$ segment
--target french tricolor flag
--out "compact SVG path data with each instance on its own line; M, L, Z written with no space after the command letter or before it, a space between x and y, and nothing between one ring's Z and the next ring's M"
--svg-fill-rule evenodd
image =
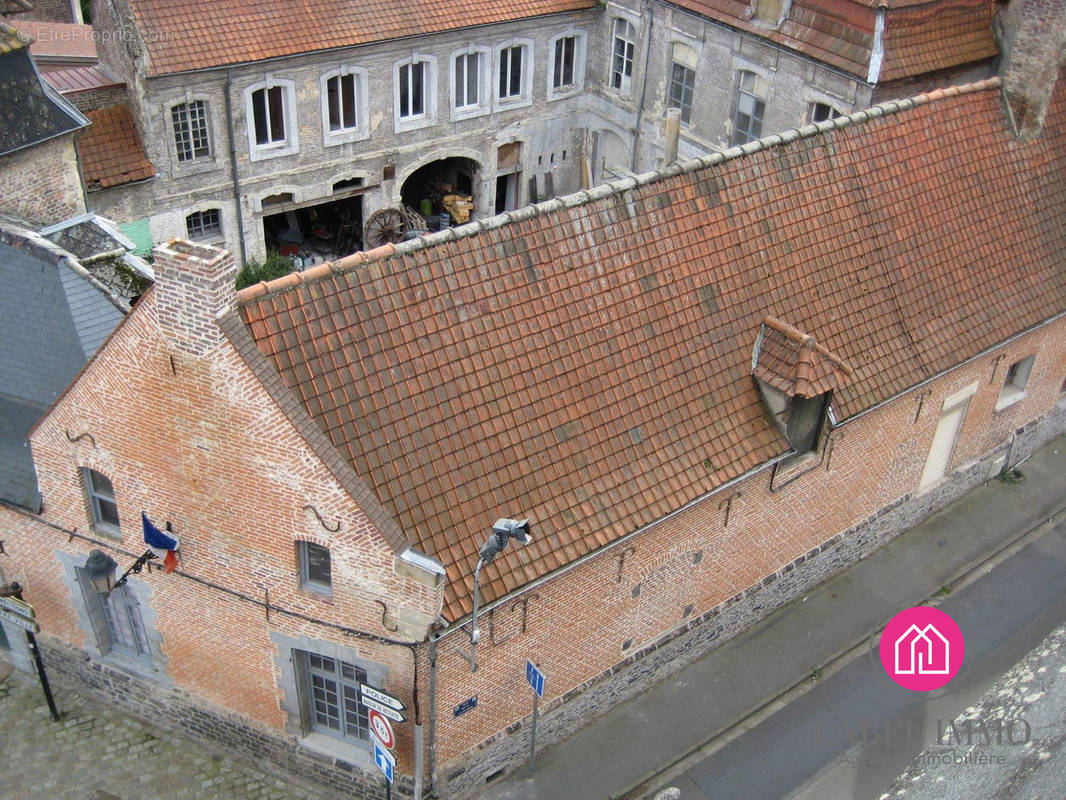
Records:
M161 531L150 521L145 512L142 511L142 521L144 541L157 557L163 559L163 573L169 573L178 567L178 560L176 552L180 547L180 540L169 531Z

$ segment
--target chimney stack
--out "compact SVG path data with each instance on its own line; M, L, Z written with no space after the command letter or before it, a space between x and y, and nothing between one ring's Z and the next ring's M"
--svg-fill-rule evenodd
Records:
M1066 0L1013 0L997 19L997 31L1002 58L1000 67L1003 99L1007 114L1016 136L1025 141L1040 136L1046 111L1052 95L1066 48Z
M221 342L225 336L215 320L219 315L233 307L235 298L235 264L231 253L208 245L198 244L182 239L175 239L154 249L154 262L157 314L161 330L177 349L193 355L203 356Z

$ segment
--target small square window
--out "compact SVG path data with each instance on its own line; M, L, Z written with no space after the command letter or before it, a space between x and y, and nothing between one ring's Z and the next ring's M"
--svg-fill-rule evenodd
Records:
M298 542L298 552L301 587L327 593L331 591L331 567L330 552L328 548L309 542Z
M1025 391L1036 356L1029 356L1011 364L1004 379L1004 383L995 406L997 411L1021 400L1025 395Z
M118 505L115 501L115 487L111 485L111 479L95 470L87 468L81 471L85 482L85 490L89 497L89 512L92 518L94 528L117 536L119 532Z
M208 210L195 212L186 217L187 236L191 240L201 240L210 239L220 236L221 228L220 213L219 209L210 209Z

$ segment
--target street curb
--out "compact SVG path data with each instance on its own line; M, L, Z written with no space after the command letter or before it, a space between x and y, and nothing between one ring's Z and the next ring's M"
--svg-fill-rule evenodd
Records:
M867 633L839 649L820 665L812 666L810 670L783 690L747 711L741 713L699 741L694 746L665 765L649 771L620 791L607 796L607 800L645 800L647 794L664 778L672 778L681 773L697 755L702 759L716 752L791 702L812 689L819 679L827 677L843 668L868 648L869 641L895 614L885 617ZM986 568L992 568L1028 543L1037 539L1052 528L1055 518L1066 511L1066 500L1052 510L1046 518L1035 522L1003 542L992 550L967 563L953 573L946 584L953 592L970 584L979 577L978 572ZM932 594L915 604L937 606L941 599Z

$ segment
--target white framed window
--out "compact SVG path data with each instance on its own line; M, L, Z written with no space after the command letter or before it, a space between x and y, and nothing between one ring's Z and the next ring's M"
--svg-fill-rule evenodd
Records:
M812 102L809 107L808 112L808 121L811 123L817 123L822 121L836 119L844 114L830 104L822 102Z
M697 53L693 48L681 43L674 43L672 49L667 104L667 108L678 108L681 112L681 122L686 125L691 123L697 60Z
M742 70L738 76L736 104L733 121L733 129L730 144L735 146L757 139L761 136L765 111L766 88L763 79L754 72Z
M496 48L495 95L497 107L501 109L519 107L531 104L532 100L533 43L529 40L512 40Z
M1026 395L1026 389L1035 359L1035 354L1022 359L1013 363L1008 369L998 398L995 407L997 411L1007 407L1021 400Z
M614 18L613 27L613 39L609 81L610 88L624 95L628 96L631 92L635 47L637 40L637 32L633 24L623 18Z
M259 160L293 154L298 151L298 132L296 115L295 86L292 81L279 79L268 76L266 80L245 89L246 117L251 161Z
M216 208L191 213L185 218L187 238L196 241L215 240L221 238L221 223L220 210Z
M490 73L489 68L491 50L483 47L471 47L452 53L451 58L452 71L451 92L452 119L458 119L478 116L489 112Z
M367 138L369 134L368 124L367 70L357 67L344 67L324 73L320 79L320 88L324 145L328 146Z
M120 522L114 488L110 479L101 473L89 468L82 468L82 476L87 498L93 529L115 536L120 535Z
M210 159L212 154L208 121L208 110L206 100L191 100L171 106L171 122L177 161L181 164Z
M328 547L305 541L298 541L297 546L300 587L322 593L330 593L332 589L331 566L330 551Z
M581 89L584 81L585 47L585 33L580 31L569 31L552 38L549 43L550 62L548 71L547 96L549 100L567 96Z
M436 123L436 60L433 56L415 55L410 58L394 65L394 115L396 131L409 130L425 127Z

